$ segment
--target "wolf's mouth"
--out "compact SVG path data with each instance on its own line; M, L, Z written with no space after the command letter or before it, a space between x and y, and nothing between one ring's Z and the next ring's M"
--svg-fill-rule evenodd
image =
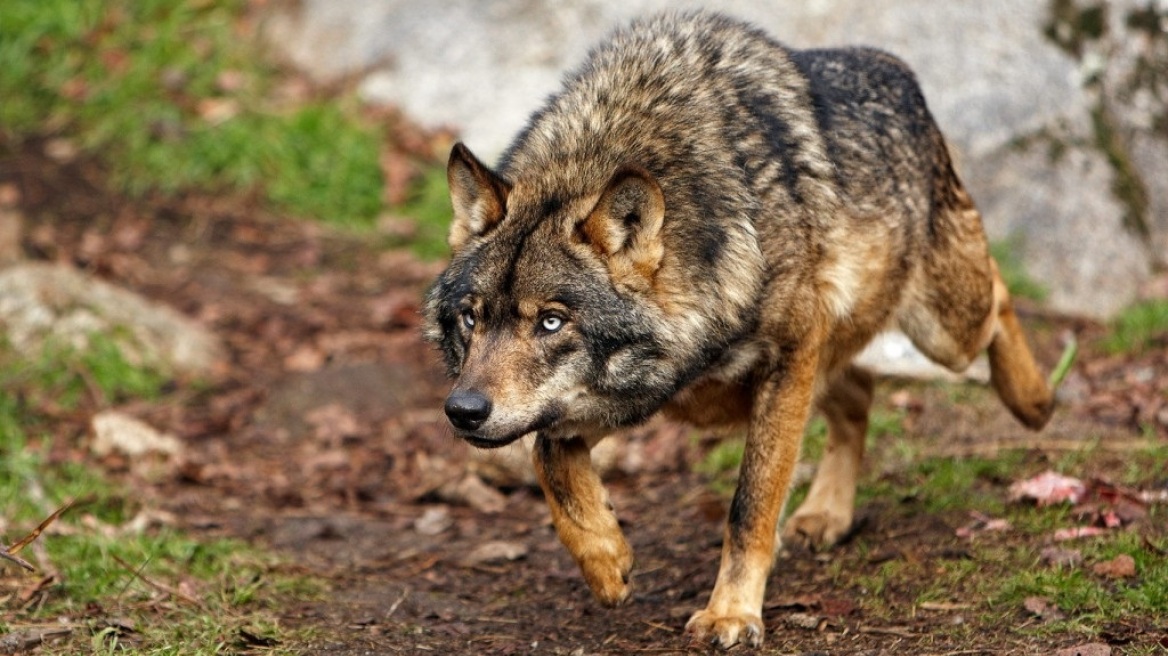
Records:
M526 433L506 436L500 439L490 439L481 437L471 434L460 434L461 438L476 448L487 449L491 449L500 448L513 443Z

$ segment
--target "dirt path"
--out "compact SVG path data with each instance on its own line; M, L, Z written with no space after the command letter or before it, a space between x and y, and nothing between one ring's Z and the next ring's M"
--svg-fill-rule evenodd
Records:
M172 305L214 327L231 349L230 365L210 389L181 387L161 403L127 409L182 438L191 449L169 478L139 484L145 499L177 514L183 526L201 534L235 536L276 548L333 583L327 598L284 609L285 622L315 629L304 653L626 654L703 652L680 634L688 615L703 604L716 574L726 502L693 467L708 447L690 440L611 480L612 497L637 555L635 602L626 608L605 611L592 601L571 559L557 542L539 492L523 486L450 495L441 486L464 475L467 448L448 434L439 411L445 386L431 352L418 338L418 298L438 267L313 224L271 218L239 203L197 198L128 205L101 193L101 172L84 163L61 166L27 151L4 165L24 188L29 248L37 258L68 262ZM909 495L877 497L861 505L862 524L852 541L826 554L785 554L770 580L764 618L768 633L766 653L970 654L1039 653L1077 639L1017 631L1029 618L1018 608L1014 626L988 625L975 600L945 600L923 609L919 596L941 572L970 565L970 543L955 532L970 521L966 510L938 510ZM874 449L868 480L902 490L905 454L988 455L1033 441L985 393L891 382L882 386L878 408L901 413L904 435ZM1162 389L1168 374L1168 356L1157 351L1137 361L1089 358L1069 384L1073 397L1043 438L1051 448L1030 451L1035 469L1077 443L1132 441L1134 425L1163 434L1168 425ZM1048 366L1057 355L1059 330L1073 329L1088 339L1097 326L1061 319L1038 333L1039 353ZM891 562L917 573L892 588L870 588ZM1168 630L1141 620L1132 626L1107 629L1119 638ZM1124 467L1120 449L1096 463L1099 476ZM973 481L982 490L1002 490L1008 482L989 477ZM1008 547L1025 536L986 537ZM1150 529L1151 539L1166 538L1161 527ZM642 432L636 439L651 443L655 434Z

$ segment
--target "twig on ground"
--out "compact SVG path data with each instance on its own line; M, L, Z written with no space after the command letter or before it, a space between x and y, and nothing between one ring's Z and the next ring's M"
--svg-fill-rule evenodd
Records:
M6 547L0 546L0 558L13 562L29 571L36 571L35 567L26 561L18 557L17 554L39 537L43 531L66 511L74 505L75 501L71 500L54 511L27 535L10 546Z
M906 628L894 627L880 627L861 626L857 629L861 633L884 635L889 635L904 638L918 638L922 636Z
M36 570L34 566L23 559L9 553L8 548L0 548L0 558L14 563L28 571L35 572Z
M142 574L140 570L136 570L130 565L119 557L111 554L114 561L131 573L136 578L153 588L170 596L205 610L205 605L202 601L184 593L177 589L152 580Z
M405 587L400 597L395 601L391 605L385 614L383 620L388 620L396 611L408 596L410 591L409 587Z
M944 611L963 610L970 609L974 605L967 603L937 602L922 602L918 607L922 610L946 612Z
M42 644L45 640L72 633L72 628L51 628L39 631L29 630L20 630L0 636L0 653L12 653L21 652Z
M642 623L656 630L661 630L670 633L676 633L676 629L662 624L646 620L642 620Z

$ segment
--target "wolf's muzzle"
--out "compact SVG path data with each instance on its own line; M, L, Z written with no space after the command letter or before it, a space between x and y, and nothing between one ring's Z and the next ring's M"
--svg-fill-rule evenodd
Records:
M492 408L492 403L486 396L476 390L455 390L448 397L444 405L445 412L453 426L461 430L468 431L474 430L481 426L490 415Z

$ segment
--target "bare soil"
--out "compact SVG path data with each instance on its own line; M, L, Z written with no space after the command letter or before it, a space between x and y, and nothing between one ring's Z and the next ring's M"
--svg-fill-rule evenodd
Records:
M287 625L312 628L307 644L283 646L305 653L580 654L705 653L682 634L688 614L704 604L717 571L726 502L693 467L709 443L685 438L675 449L647 449L652 458L610 480L611 495L637 556L633 603L614 611L597 606L557 538L538 490L522 485L502 488L502 504L488 491L452 496L441 486L465 476L468 447L449 435L440 410L446 386L433 351L419 339L418 300L442 264L421 262L406 252L379 247L379 237L342 233L314 223L269 216L243 199L200 196L129 202L105 192L103 172L91 162L52 162L36 143L0 148L0 181L17 184L26 221L23 247L28 258L69 263L185 312L215 330L228 346L231 359L209 387L179 381L162 401L121 408L181 437L188 452L163 478L137 477L132 463L110 458L100 464L139 489L144 503L171 511L194 534L232 536L270 547L331 583L325 598L294 601L279 611ZM974 556L955 530L970 521L965 512L927 512L918 498L879 498L860 507L861 525L852 540L826 553L784 553L770 579L765 610L766 654L1045 654L1082 641L1082 636L1037 636L1021 629L1035 620L1019 607L1011 625L987 624L972 598L922 610L916 598L940 571ZM924 454L992 456L1004 448L1027 447L1035 471L1078 443L1122 443L1147 430L1168 436L1168 356L1162 348L1137 357L1106 358L1087 352L1067 383L1068 395L1053 425L1041 437L1025 432L986 394L955 394L944 386L883 382L878 405L886 410L911 399L902 440ZM1088 342L1102 329L1088 321L1028 313L1042 363L1053 366L1066 330ZM1100 639L1121 647L1167 640L1168 622L1100 627ZM871 591L856 583L897 559L919 570L920 584ZM86 416L64 421L62 458L85 459ZM892 444L875 448L867 480L897 478ZM1105 450L1088 475L1106 476L1123 468L1123 452ZM491 541L505 542L516 560L480 558L474 550ZM649 444L662 435L686 435L669 427L640 431L631 438ZM1150 537L1164 543L1165 527L1144 527ZM1168 484L1162 471L1148 473L1147 483ZM977 485L1004 489L1008 481L978 480Z

